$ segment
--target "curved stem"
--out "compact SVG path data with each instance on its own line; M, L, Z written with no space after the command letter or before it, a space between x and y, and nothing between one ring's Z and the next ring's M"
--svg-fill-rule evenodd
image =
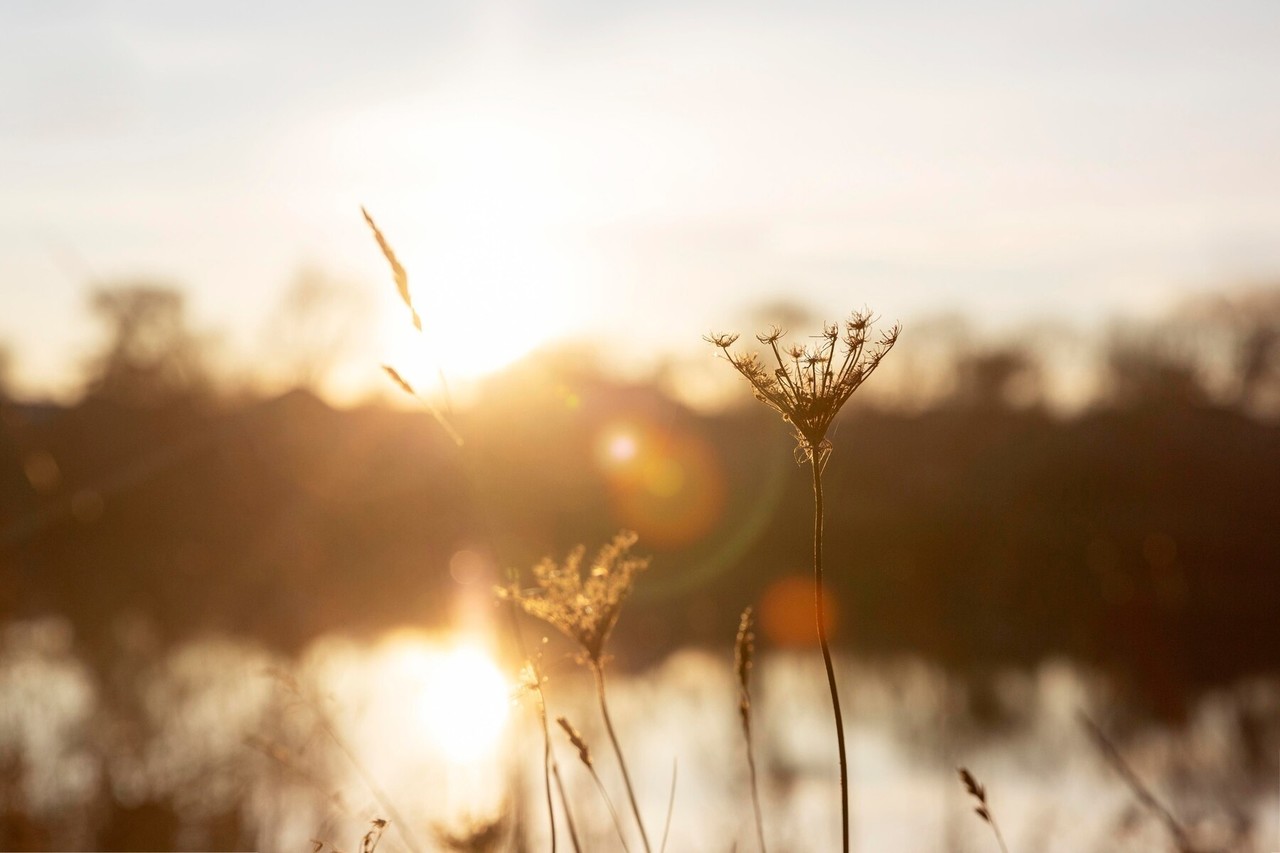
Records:
M591 776L611 816L612 821L625 853L630 853L623 828L615 807L603 783L593 765L587 765Z
M620 766L629 800L642 840L646 853L651 853L651 848L640 813L632 784L621 748L612 723L606 700L603 668L601 662L593 661L592 668L596 678L597 693L604 723Z
M757 837L761 853L767 853L764 831L762 810L758 792L757 771L749 726L745 728L747 756L750 778L750 784Z
M814 500L814 555L815 609L818 637L824 661L835 721L840 771L840 783L842 826L842 850L846 853L850 850L850 821L847 758L843 722L838 693L837 683L826 631L826 618L823 594L822 546L823 542L823 496L821 476L821 461L816 447L810 457L813 478Z
M543 771L546 804L549 820L551 853L557 853L557 833L551 783L551 772L552 750L549 728L547 722L545 706L539 700L538 714L544 740Z
M576 853L581 853L581 848L575 824L573 820L571 811L568 807L568 801L565 792L558 764L553 757L552 762L552 770L561 801L564 806L565 816L571 842Z

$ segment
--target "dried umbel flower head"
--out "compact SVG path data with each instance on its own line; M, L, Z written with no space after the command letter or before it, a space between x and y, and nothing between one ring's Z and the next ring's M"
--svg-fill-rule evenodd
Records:
M630 549L638 539L634 532L622 531L598 551L583 573L585 546L574 547L563 564L546 557L533 568L537 588L523 591L515 582L496 591L501 598L514 601L528 614L551 624L580 646L585 659L596 668L603 664L605 644L619 616L622 603L631 591L636 574L648 567L648 559L631 556Z
M824 462L832 447L827 438L828 429L847 400L872 373L896 342L901 327L896 324L872 341L874 318L869 311L853 313L843 324L827 324L811 345L784 347L779 344L784 332L776 327L756 339L770 348L778 367L769 370L756 353L743 354L729 350L739 336L722 334L708 336L706 340L721 349L732 366L750 383L757 398L777 411L795 428L798 455L802 461L815 458Z

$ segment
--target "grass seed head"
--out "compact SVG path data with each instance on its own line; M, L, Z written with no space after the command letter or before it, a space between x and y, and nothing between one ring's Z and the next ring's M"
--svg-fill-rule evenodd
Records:
M991 817L986 797L985 789L967 769L962 767L958 769L958 774L966 791L978 804L975 808L975 813L986 822L991 823Z
M556 721L559 726L564 730L571 743L578 751L579 757L582 763L589 769L593 767L592 757L588 746L582 736L564 716L559 716Z
M751 705L749 687L751 670L753 666L754 648L753 609L749 606L742 611L735 644L735 669L739 686L739 711L744 729L749 729Z

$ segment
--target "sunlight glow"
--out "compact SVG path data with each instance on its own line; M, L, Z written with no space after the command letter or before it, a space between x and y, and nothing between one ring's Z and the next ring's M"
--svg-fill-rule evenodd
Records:
M396 651L399 674L406 683L413 722L419 726L430 747L454 764L468 764L483 760L497 751L507 722L511 688L499 667L482 647L469 642L444 647L406 641Z
M484 651L475 646L460 646L447 651L435 660L431 689L422 696L421 715L429 736L449 759L465 762L490 753L497 747L506 722L510 701L510 687L498 667Z
M390 209L379 207L379 220L409 273L414 302L424 323L419 336L392 292L385 292L382 335L386 360L423 391L437 388L441 371L448 382L475 380L508 365L537 348L577 330L595 298L580 228L568 225L590 188L566 178L561 161L564 155L556 139L530 126L528 118L508 114L499 105L483 105L463 111L434 110L429 120L415 121L405 117L382 117L392 137L413 142L404 153L404 161L425 159L436 167L428 170L398 169L410 179L390 198L408 198ZM386 168L393 172L404 164L393 159Z

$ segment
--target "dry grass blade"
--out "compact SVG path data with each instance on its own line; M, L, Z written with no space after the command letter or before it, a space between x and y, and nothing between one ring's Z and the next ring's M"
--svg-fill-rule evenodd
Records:
M406 270L398 260L392 248L370 214L365 208L361 207L362 214L392 271L393 277L401 299L409 310L415 327L418 331L422 331L422 324L421 319L413 304L408 282L408 278Z
M1170 834L1179 853L1202 853L1192 843L1186 830L1168 808L1160 802L1129 765L1116 747L1097 724L1082 711L1078 711L1077 715L1080 725L1106 761L1117 773L1129 788L1138 804L1164 824Z
M974 810L979 817L991 827L1001 851L1008 853L1008 849L998 825L992 813L987 799L986 790L966 768L960 767L957 772L966 792L978 803Z
M405 392L417 398L417 392L399 372L389 365L382 365L384 372Z
M402 390L415 398L433 417L459 448L463 443L462 438L442 412L425 398L418 394L409 382L392 366L383 364L382 368L391 380Z

